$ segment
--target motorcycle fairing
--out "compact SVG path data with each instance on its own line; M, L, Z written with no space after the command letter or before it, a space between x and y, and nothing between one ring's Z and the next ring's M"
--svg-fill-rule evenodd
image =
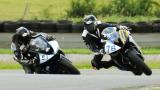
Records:
M52 49L53 47L54 53L52 54L45 54L39 53L40 64L44 63L49 60L53 57L54 57L54 55L58 52L59 48L59 45L57 41L55 39L54 41L50 41L48 42L50 45Z

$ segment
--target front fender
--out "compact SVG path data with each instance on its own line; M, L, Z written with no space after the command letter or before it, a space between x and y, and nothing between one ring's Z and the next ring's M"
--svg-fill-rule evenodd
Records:
M68 59L64 56L64 55L60 54L60 62L66 62L73 63Z
M128 52L133 51L134 51L136 55L138 55L144 62L144 58L142 54L138 48L134 46L135 47L132 47L128 49L125 51L125 55L127 55Z

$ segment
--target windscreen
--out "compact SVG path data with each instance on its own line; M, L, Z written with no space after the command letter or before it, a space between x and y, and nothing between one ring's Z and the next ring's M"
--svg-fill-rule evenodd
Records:
M44 51L48 48L48 44L46 40L45 42L45 39L42 37L38 37L34 39L31 39L30 46L32 47L30 49L33 51L42 52L46 52Z
M117 30L116 27L108 27L106 28L102 31L103 38L104 37L108 39L106 40L109 40L113 42L117 40L119 37L119 35L117 31L115 30Z

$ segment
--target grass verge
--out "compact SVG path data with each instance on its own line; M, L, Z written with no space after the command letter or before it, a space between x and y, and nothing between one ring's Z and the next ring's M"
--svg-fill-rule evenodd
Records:
M160 69L160 60L152 60L150 61L145 61L145 62L150 68L155 69Z
M145 54L160 54L160 48L159 47L157 48L142 48L142 52Z
M4 61L0 61L0 69L3 69L1 70L6 69L22 69L21 65L15 62L10 62Z
M147 64L151 69L160 69L160 60L149 60L144 62ZM76 63L74 64L77 68L82 69L91 69L92 68L90 63L86 63L82 62L83 63Z
M0 68L1 70L6 69L22 69L21 65L15 62L12 62L0 61ZM145 61L145 62L150 68L155 69L160 69L160 60L147 60L149 61ZM81 62L77 63L72 63L79 69L91 69L92 68L90 62Z
M8 49L0 49L0 54L13 54L12 50Z

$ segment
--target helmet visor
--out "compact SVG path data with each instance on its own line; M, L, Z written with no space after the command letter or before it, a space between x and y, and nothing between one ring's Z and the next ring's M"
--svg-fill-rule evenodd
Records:
M86 25L85 26L87 30L87 31L91 32L95 30L95 26L92 22L92 24Z
M90 20L88 21L86 21L85 24L92 24L94 22Z

